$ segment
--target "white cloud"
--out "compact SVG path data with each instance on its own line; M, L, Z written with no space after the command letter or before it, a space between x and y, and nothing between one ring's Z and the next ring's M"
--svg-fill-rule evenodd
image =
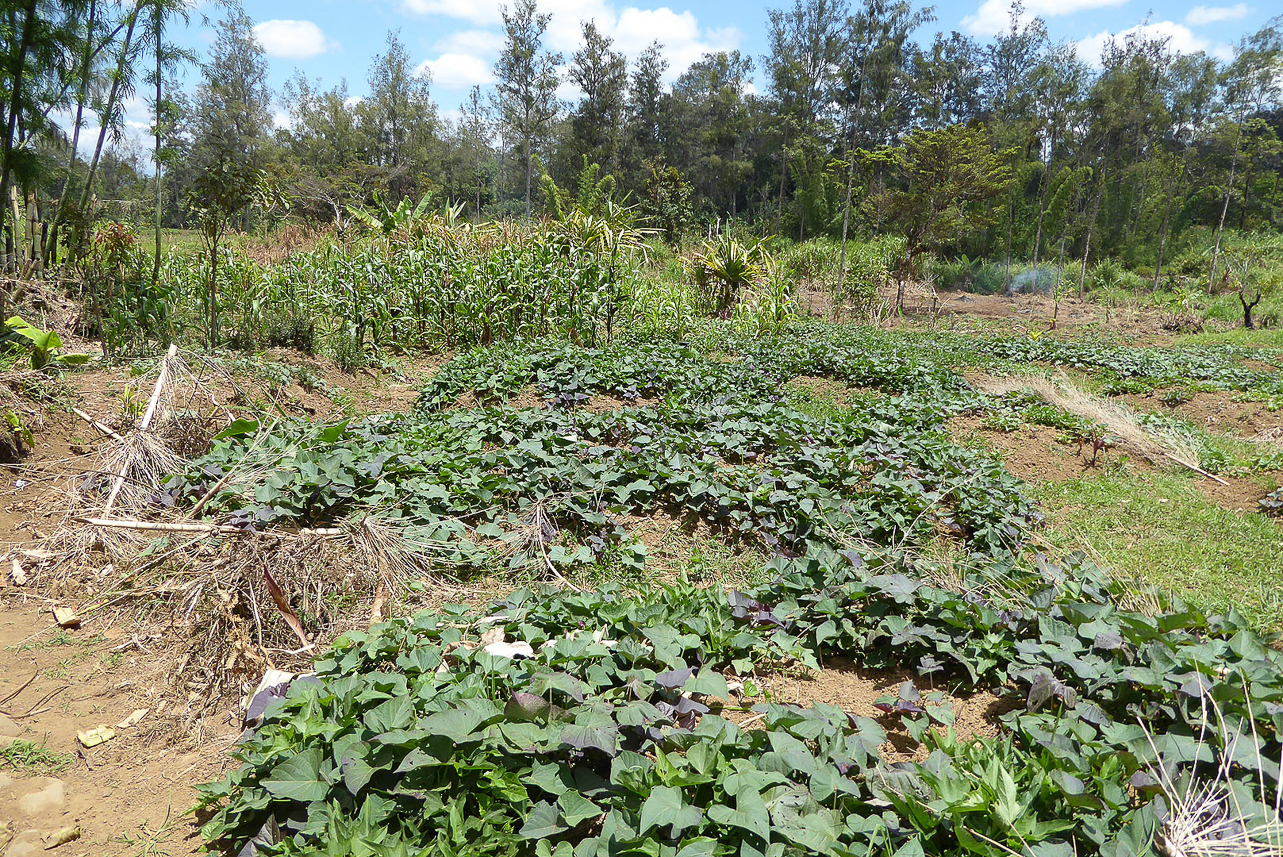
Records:
M325 36L319 26L312 21L300 20L270 20L254 25L254 35L268 55L276 58L300 60L309 58L325 53L337 46Z
M975 13L964 17L961 24L974 35L994 36L1010 28L1011 0L984 0ZM1074 14L1080 11L1125 5L1129 0L1030 0L1025 4L1021 20L1026 22L1036 17L1049 17Z
M564 54L566 61L581 46L583 21L594 21L602 32L614 40L614 47L633 59L654 41L659 41L670 64L666 77L670 83L706 53L735 49L742 41L743 35L737 27L703 28L694 14L688 10L676 11L669 7L643 8L636 6L619 7L611 0L540 0L538 11L552 15L543 41L547 48ZM446 35L432 47L441 56L422 65L432 69L435 81L444 88L453 88L452 80L469 81L459 86L492 82L492 75L488 67L483 80L479 69L483 63L492 66L503 47L504 37L498 29L474 29ZM402 0L403 9L418 14L436 14L466 20L481 28L501 24L498 1L481 0ZM458 66L452 69L447 63L447 57Z
M402 8L406 11L420 15L439 15L466 20L476 25L485 26L499 24L502 20L499 11L499 3L492 0L402 0Z
M1101 55L1107 43L1112 39L1120 43L1133 34L1149 39L1166 39L1168 50L1179 55L1205 51L1221 59L1232 57L1232 47L1223 43L1213 43L1208 39L1197 34L1186 26L1170 21L1161 21L1137 25L1116 33L1105 30L1081 40L1076 44L1078 55L1086 62L1096 67L1101 66Z
M451 33L438 40L432 47L433 51L443 53L463 53L486 57L497 57L504 45L504 36L495 30L469 29Z
M1252 9L1245 3L1239 3L1232 6L1225 7L1200 5L1191 9L1185 16L1185 23L1195 26L1200 26L1222 22L1239 20L1247 16Z
M435 59L425 61L416 68L417 73L430 72L434 85L446 89L462 89L477 85L485 85L493 82L492 63L474 55L457 53L446 53Z

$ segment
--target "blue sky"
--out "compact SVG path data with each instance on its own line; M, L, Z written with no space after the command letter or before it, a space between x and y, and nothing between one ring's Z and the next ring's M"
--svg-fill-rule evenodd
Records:
M453 115L472 84L487 85L502 42L498 0L246 0L246 12L257 22L256 33L268 54L271 84L276 91L299 69L328 88L346 78L351 95L362 96L371 57L382 50L387 31L398 29L416 64L433 74L433 94L444 115ZM767 9L786 4L751 0L728 3L709 0L669 0L652 4L644 0L541 0L540 9L553 15L545 43L569 57L579 40L581 21L593 19L631 59L655 38L665 44L672 78L707 51L738 49L758 58L764 50ZM1154 33L1170 36L1174 51L1206 50L1227 59L1239 37L1266 22L1273 1L1238 3L1167 2L1156 8L1141 0L1026 0L1027 13L1043 16L1053 39L1075 42L1086 60L1094 62L1108 36L1144 26ZM925 42L934 30L955 30L984 39L1006 24L1010 0L945 0L935 7L936 21L919 34ZM199 6L181 40L203 53L214 36L201 16L217 17L220 10L207 3ZM131 119L146 120L141 102L130 110ZM562 94L573 98L574 88L566 83ZM189 84L197 78L194 70L188 73Z

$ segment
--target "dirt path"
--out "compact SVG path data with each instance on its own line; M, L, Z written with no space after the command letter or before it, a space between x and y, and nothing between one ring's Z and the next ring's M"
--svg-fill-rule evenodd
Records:
M82 630L57 630L45 600L16 594L11 589L0 598L0 726L0 772L0 824L14 837L3 857L21 857L49 853L64 857L163 853L182 855L199 853L201 845L193 818L185 814L195 801L191 785L219 777L230 762L225 753L238 731L228 722L216 734L205 736L199 748L171 733L163 712L148 711L134 727L116 728L141 706L147 707L160 679L151 655L130 646L126 629L90 621ZM116 738L93 748L82 747L76 733L104 725L115 729ZM46 847L53 837L69 828L79 828L79 837L47 853ZM159 851L148 850L149 843L161 846Z

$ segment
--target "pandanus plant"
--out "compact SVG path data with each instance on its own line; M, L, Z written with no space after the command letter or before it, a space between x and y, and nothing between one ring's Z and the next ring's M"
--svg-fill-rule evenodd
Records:
M774 269L774 263L762 240L745 241L728 234L723 234L705 244L703 249L688 262L688 267L697 286L715 314L727 319L743 291L765 280Z

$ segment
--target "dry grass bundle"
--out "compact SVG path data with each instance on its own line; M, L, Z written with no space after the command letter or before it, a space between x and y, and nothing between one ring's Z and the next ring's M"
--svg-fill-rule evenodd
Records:
M450 544L433 538L434 532L427 527L408 524L395 519L384 513L378 511L343 520L339 527L349 544L350 562L377 570L380 577L394 591L413 579L440 585L441 581L437 576L443 569L452 565L447 556L453 549Z
M988 378L972 382L980 391L992 395L1000 395L1020 391L1030 391L1048 404L1093 423L1105 426L1128 450L1156 464L1165 459L1174 461L1197 471L1198 453L1184 437L1168 432L1160 432L1142 427L1138 422L1135 414L1123 406L1093 395L1076 386L1064 374L1051 379L1031 374L1007 378Z
M1202 720L1198 742L1201 747L1209 745L1208 734L1214 727L1221 749L1210 747L1214 756L1219 755L1217 766L1210 778L1200 779L1195 770L1181 783L1163 764L1152 733L1143 719L1139 723L1159 763L1149 767L1168 803L1168 813L1156 837L1159 852L1170 857L1283 857L1283 818L1280 814L1280 800L1283 796L1278 784L1283 781L1283 760L1269 776L1275 785L1275 796L1271 801L1266 782L1266 765L1260 751L1260 737L1253 719L1247 719L1248 733L1230 727L1211 694L1201 697ZM1231 775L1236 760L1253 757L1258 775L1251 794L1245 794ZM1246 733L1251 736L1253 747L1241 750L1239 746ZM1196 752L1194 758L1203 758L1202 752ZM1244 693L1250 691L1244 679ZM1209 717L1209 703L1214 719Z
M505 538L504 551L508 556L525 556L537 561L553 580L576 591L581 590L565 578L551 561L547 550L556 540L560 532L548 512L556 497L545 497L531 504L519 518L519 528Z

